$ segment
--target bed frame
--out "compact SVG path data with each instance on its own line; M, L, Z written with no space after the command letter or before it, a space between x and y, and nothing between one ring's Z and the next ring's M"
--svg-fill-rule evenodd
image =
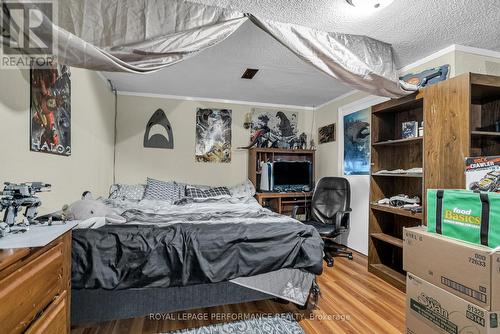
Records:
M90 290L85 289L79 290L72 290L71 301L71 325L79 325L114 320L148 316L157 313L167 313L223 305L270 299L276 298L270 295L240 286L230 282L223 282L210 284L202 284L183 287L130 289L122 290L104 290L100 289Z

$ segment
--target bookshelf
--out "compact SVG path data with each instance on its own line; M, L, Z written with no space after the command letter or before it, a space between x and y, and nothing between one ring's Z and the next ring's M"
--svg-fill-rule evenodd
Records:
M377 204L378 200L400 194L423 197L423 174L403 174L377 173L383 170L409 169L423 166L423 137L407 138L402 138L402 123L409 121L423 122L423 95L419 92L397 100L388 101L372 107L372 172L370 186L369 240L369 271L399 288L404 290L405 274L402 270L402 254L403 242L402 235L403 227L416 226L422 224L423 217L421 213L413 213L407 210L383 204Z
M415 93L405 97L388 101L372 107L372 171L370 187L370 209L368 270L401 290L405 290L405 273L402 268L402 228L426 224L425 196L428 189L463 189L465 185L465 158L471 156L500 155L500 77L467 73L425 88ZM375 204L379 199L405 193L411 196L419 196L423 202L423 213L414 214L408 211L387 205ZM401 135L401 122L414 121L424 122L424 137L403 139ZM414 167L423 167L423 174L375 174L381 170L409 169Z

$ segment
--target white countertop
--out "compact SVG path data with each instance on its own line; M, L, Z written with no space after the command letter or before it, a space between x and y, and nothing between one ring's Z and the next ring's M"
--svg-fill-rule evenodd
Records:
M59 222L54 222L51 226L43 225L34 225L30 226L28 231L21 233L10 234L4 237L0 237L0 249L21 248L43 247L59 237L76 226L78 222L69 222L65 223Z

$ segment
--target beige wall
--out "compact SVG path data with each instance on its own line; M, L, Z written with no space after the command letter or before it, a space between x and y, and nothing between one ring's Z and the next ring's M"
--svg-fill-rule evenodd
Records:
M484 74L495 75L500 76L500 58L496 58L490 57L467 53L462 51L455 52L456 74L457 75L468 72Z
M29 72L25 70L0 70L0 141L3 145L0 161L0 181L22 182L31 181L42 181L52 184L52 192L41 195L43 202L42 212L48 212L59 209L66 203L79 199L83 190L90 190L98 195L106 194L112 181L114 129L114 98L107 85L94 72L73 68L72 73L72 156L66 157L30 151L29 134L30 119L29 112Z
M120 95L118 99L118 118L117 122L116 171L117 182L124 183L144 183L147 177L199 184L214 185L233 185L243 181L247 178L247 151L236 149L249 143L250 131L243 128L244 117L255 107L247 105L198 101L191 101L152 97L144 97ZM195 162L195 134L196 112L197 108L219 108L232 110L232 162L227 164L223 163L205 163ZM143 139L146 125L150 117L159 108L163 109L173 127L174 145L174 150L143 148ZM313 111L293 109L299 112L299 131L310 134ZM288 109L276 109L285 111Z
M338 138L338 128L337 131L337 141L323 144L318 144L317 151L317 159L315 175L316 175L316 179L326 176L335 176L339 175L338 167L339 165L338 161L342 157L339 157ZM369 96L369 93L360 92L358 91L352 95L333 102L327 105L322 107L315 111L315 117L317 128L333 123L338 123L338 109L343 106Z

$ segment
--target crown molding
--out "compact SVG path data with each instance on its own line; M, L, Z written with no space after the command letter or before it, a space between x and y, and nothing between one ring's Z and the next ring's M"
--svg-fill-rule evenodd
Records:
M314 107L315 112L316 111L330 104L340 100L344 99L357 93L361 91L358 90L353 90L346 93L332 99L318 106Z
M458 52L456 51L472 54L489 57L496 58L500 58L500 52L486 49L471 47L457 44L453 44L436 52L414 62L404 66L398 71L403 72L407 71L431 61L451 52Z
M499 58L500 60L500 52L486 49L472 47L460 45L455 45L455 51L458 51L473 54L478 55L495 58Z
M447 47L429 55L405 66L399 69L399 72L404 72L412 69L422 65L440 57L446 54L456 51L456 45L454 44Z
M123 91L117 91L118 95L129 96L171 99L187 101L200 101L218 103L226 103L262 107L278 108L295 109L311 111L316 111L330 104L341 100L360 92L359 90L353 90L334 98L317 106L312 107L304 106L280 104L235 100L197 97L174 95L146 93L142 93ZM442 49L403 67L399 69L400 72L404 72L425 64L446 54L458 51L487 57L500 58L500 52L496 51L472 47L456 44L452 44ZM100 79L107 84L109 84L108 80L101 71L96 71L96 72Z
M117 94L123 96L145 97L149 98L172 99L186 101L194 101L207 102L218 103L235 104L251 106L258 107L281 108L286 109L297 109L302 110L313 111L316 109L312 107L293 105L266 103L246 101L211 98L195 97L186 96L170 95L162 94L146 93L142 93L122 91L117 91Z

